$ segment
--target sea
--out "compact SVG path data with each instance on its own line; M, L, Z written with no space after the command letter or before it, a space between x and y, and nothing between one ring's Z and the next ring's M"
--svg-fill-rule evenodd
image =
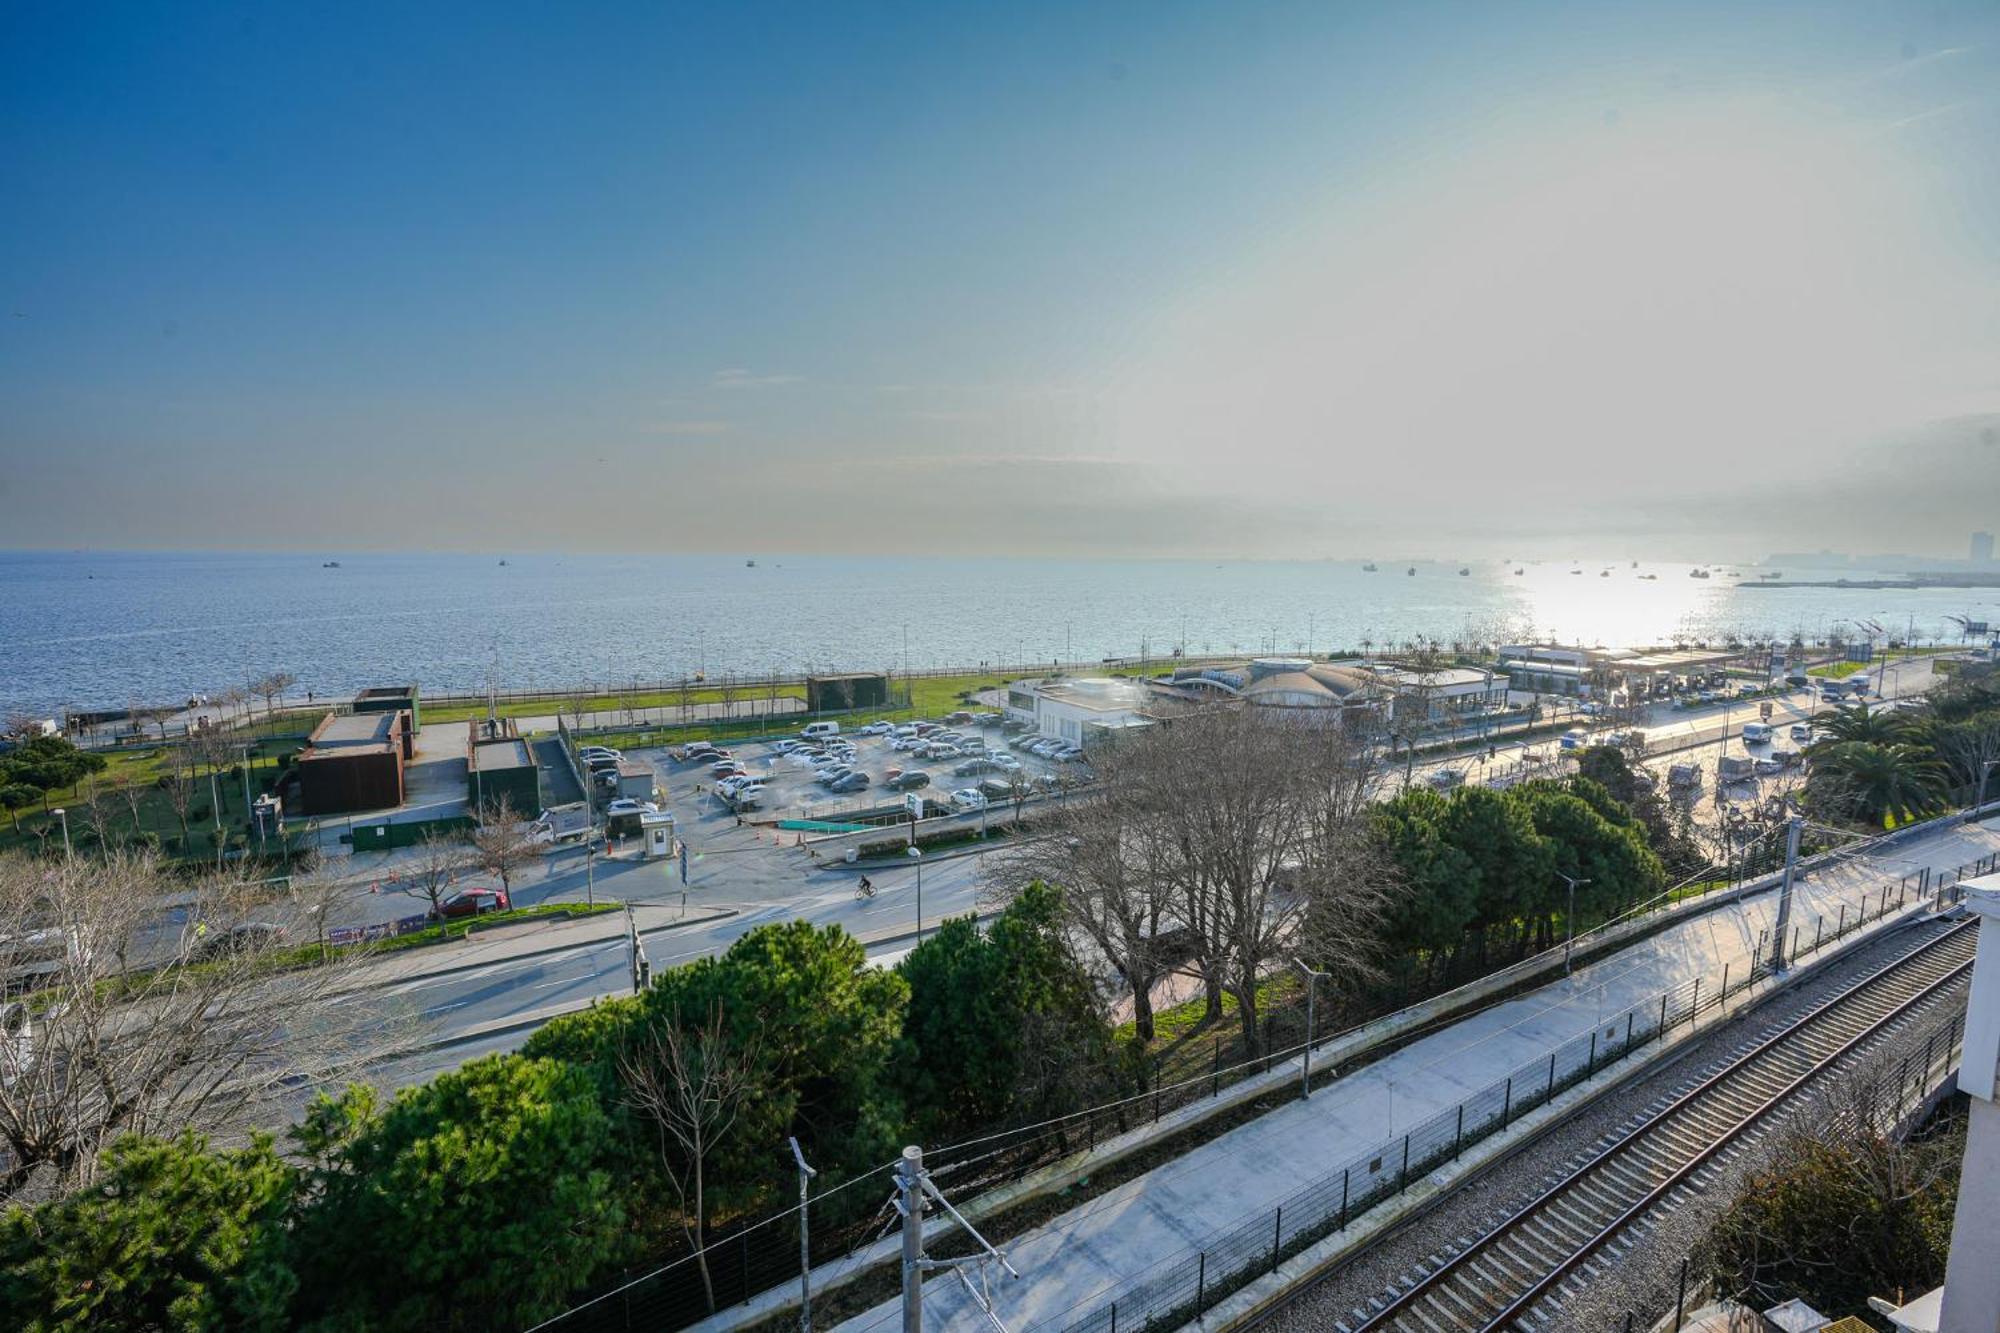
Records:
M1414 562L1306 561L939 559L778 556L0 552L0 714L169 703L283 670L320 697L342 697L365 685L416 682L427 692L536 689L821 670L920 670L1188 654L1289 654L1380 649L1424 638L1447 644L1546 640L1616 647L1718 641L1733 635L1822 638L1873 622L1895 636L1958 640L1957 617L2000 623L2000 589L1757 588L1757 566L1717 566L1707 580L1690 577L1690 566L1620 562Z

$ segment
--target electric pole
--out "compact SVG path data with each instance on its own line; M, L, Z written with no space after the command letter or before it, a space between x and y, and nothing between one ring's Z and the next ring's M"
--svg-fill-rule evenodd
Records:
M799 1173L800 1223L801 1292L800 1333L812 1333L810 1273L810 1254L808 1224L808 1196L809 1180L817 1174L806 1162L795 1136L787 1139Z
M1803 816L1795 814L1788 820L1787 847L1778 912L1774 930L1771 963L1773 972L1783 971L1787 965L1784 948L1791 910L1796 863L1803 822Z
M909 1146L904 1149L897 1170L897 1207L902 1216L902 1333L922 1333L922 1160L921 1147Z
M923 1168L920 1147L905 1147L896 1171L896 1191L890 1201L902 1217L902 1326L905 1333L922 1333L922 1277L927 1270L949 1269L970 1297L986 1324L1000 1333L1008 1333L994 1311L987 1280L987 1264L996 1263L1009 1276L1019 1279L1020 1275L1000 1252L957 1210L931 1180ZM979 1248L969 1257L933 1261L923 1254L921 1222L926 1197L935 1202ZM978 1269L980 1284L975 1287L964 1271L969 1267Z

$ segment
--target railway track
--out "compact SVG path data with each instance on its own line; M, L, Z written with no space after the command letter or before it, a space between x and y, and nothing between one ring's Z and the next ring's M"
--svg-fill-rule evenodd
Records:
M1706 1165L1742 1139L1817 1076L1892 1039L1895 1032L1948 1001L1960 1001L1969 979L1978 931L1966 921L1936 934L1899 958L1833 995L1775 1034L1760 1039L1691 1088L1656 1108L1465 1247L1338 1325L1346 1333L1487 1333L1540 1327L1537 1309L1594 1255L1691 1184Z

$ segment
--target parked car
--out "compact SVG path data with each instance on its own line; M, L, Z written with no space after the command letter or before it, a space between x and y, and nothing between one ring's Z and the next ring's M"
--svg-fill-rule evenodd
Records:
M1009 716L1001 719L999 724L1002 731L1008 733L1016 733L1027 730L1031 725L1027 720L1017 717Z
M930 785L931 779L927 772L920 770L912 770L902 772L891 778L884 784L887 788L897 791L917 790Z
M830 787L853 773L854 769L846 765L837 765L826 770L817 776L815 780L821 785Z
M1010 800L1014 793L1013 785L1005 780L994 778L988 778L978 784L977 790L991 802L1000 802Z
M1588 742L1588 733L1580 728L1573 728L1562 733L1559 746L1563 749L1576 749L1583 748Z
M954 776L971 777L997 771L999 767L993 760L983 757L975 757L959 764L953 770Z
M239 924L220 931L206 933L199 939L189 955L190 961L204 961L281 946L287 938L286 927L277 924L252 922Z
M1772 776L1780 773L1785 769L1786 765L1774 756L1770 757L1761 757L1754 760L1754 772L1759 776Z
M859 733L865 735L881 735L890 733L894 728L894 724L886 721L879 721L865 725L859 728Z
M1702 783L1702 772L1698 765L1690 763L1679 763L1670 766L1668 780L1670 788L1682 790L1700 789Z
M988 799L976 789L966 788L951 793L950 804L955 811L970 812L985 809L988 805Z
M956 710L947 714L944 719L947 724L956 725L970 724L973 720L973 713L968 710Z
M643 802L632 799L619 799L609 802L603 809L607 817L658 812L658 806L651 802Z
M1448 791L1464 785L1465 774L1458 769L1448 768L1440 768L1432 771L1427 780L1431 786L1441 791Z
M830 783L829 790L836 793L849 793L863 789L870 785L870 778L866 772L852 771Z
M444 900L440 906L429 913L432 919L456 919L510 909L510 903L506 890L498 888L469 888L461 891Z
M1810 744L1813 739L1812 732L1809 724L1801 723L1790 726L1789 735L1792 740L1805 744Z

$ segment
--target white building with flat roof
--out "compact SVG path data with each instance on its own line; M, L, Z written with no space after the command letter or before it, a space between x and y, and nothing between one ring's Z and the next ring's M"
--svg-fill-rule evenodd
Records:
M1011 682L1008 687L1008 712L1032 723L1040 734L1073 742L1087 748L1113 734L1152 725L1148 711L1154 699L1151 692L1142 682L1116 677L1051 677Z

